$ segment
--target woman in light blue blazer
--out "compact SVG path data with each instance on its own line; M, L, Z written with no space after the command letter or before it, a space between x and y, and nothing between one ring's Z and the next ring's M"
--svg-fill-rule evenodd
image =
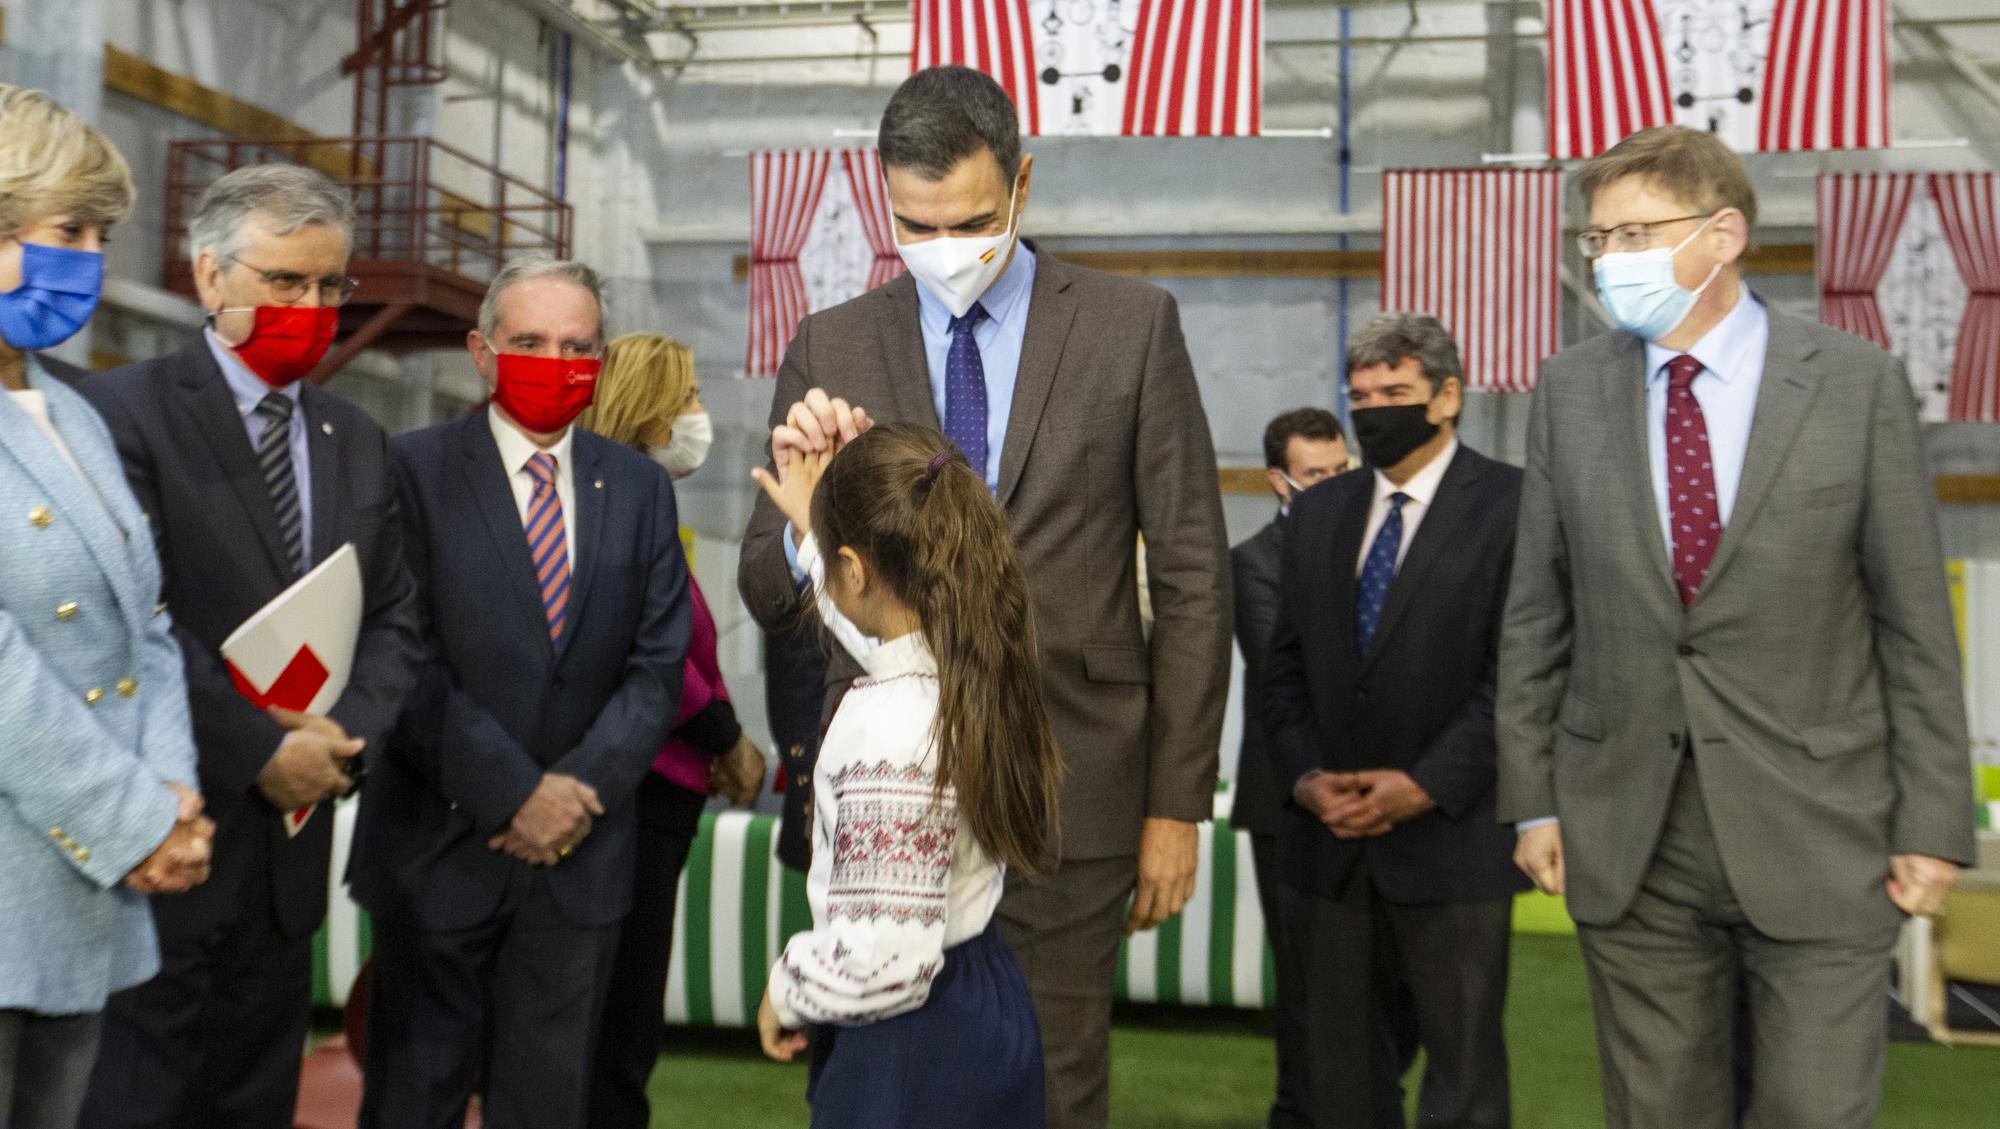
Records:
M126 163L103 136L39 92L0 84L0 1129L73 1129L95 1055L99 1015L109 993L152 978L160 961L146 894L185 890L207 876L210 827L202 816L180 653L158 598L161 580L153 542L102 420L33 354L73 335L90 315L102 279L102 233L129 212L133 190Z

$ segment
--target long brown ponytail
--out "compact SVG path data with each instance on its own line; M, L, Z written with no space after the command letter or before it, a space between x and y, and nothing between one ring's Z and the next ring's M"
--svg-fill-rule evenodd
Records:
M854 549L896 596L916 613L939 667L940 705L935 731L939 747L939 789L955 787L958 812L986 853L1027 874L1043 873L1054 860L1061 761L1046 714L1030 592L1005 516L980 478L937 430L906 424L881 424L852 441L832 460L813 495L811 527L829 561L843 546Z

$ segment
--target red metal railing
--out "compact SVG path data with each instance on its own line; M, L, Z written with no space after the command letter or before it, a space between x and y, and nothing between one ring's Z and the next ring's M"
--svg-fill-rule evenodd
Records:
M485 162L431 138L408 136L339 138L178 140L169 144L166 210L166 276L169 287L184 288L188 261L187 224L202 191L222 175L245 166L285 162L315 167L347 187L354 196L357 214L351 253L355 262L433 267L483 284L508 259L532 252L567 258L571 244L572 208L554 196Z

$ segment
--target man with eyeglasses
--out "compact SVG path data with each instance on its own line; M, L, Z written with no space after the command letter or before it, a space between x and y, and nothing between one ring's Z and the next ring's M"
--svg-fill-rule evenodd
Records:
M1892 950L1904 915L1934 914L1974 847L1966 722L1935 509L1911 392L1901 362L1861 340L1766 308L1741 278L1757 200L1741 161L1710 133L1667 127L1632 135L1585 167L1577 180L1591 211L1580 249L1594 262L1599 294L1621 330L1575 346L1546 362L1531 410L1525 478L1498 683L1500 817L1519 825L1516 862L1546 892L1566 895L1589 971L1611 1129L1726 1129L1737 1122L1730 1070L1737 996L1744 992L1753 1051L1747 1127L1856 1129L1873 1124L1886 1058L1884 1007Z
M81 1126L277 1129L292 1125L312 984L312 939L326 908L334 802L353 787L362 748L382 742L415 678L418 641L387 436L365 413L303 380L324 357L354 282L346 276L354 209L346 191L310 169L278 164L229 172L203 192L189 226L194 279L209 322L200 340L178 353L79 381L79 387L107 421L158 546L192 706L201 788L216 826L212 880L193 894L153 902L163 956L158 978L110 998L102 1044ZM363 620L349 684L325 717L266 710L240 690L218 648L239 625L345 543L358 553L364 585Z

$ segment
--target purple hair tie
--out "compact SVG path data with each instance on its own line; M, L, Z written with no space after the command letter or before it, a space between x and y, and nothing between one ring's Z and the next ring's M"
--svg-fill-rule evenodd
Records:
M930 461L927 468L927 482L934 483L944 466L950 462L961 457L957 450L948 448L936 454Z

